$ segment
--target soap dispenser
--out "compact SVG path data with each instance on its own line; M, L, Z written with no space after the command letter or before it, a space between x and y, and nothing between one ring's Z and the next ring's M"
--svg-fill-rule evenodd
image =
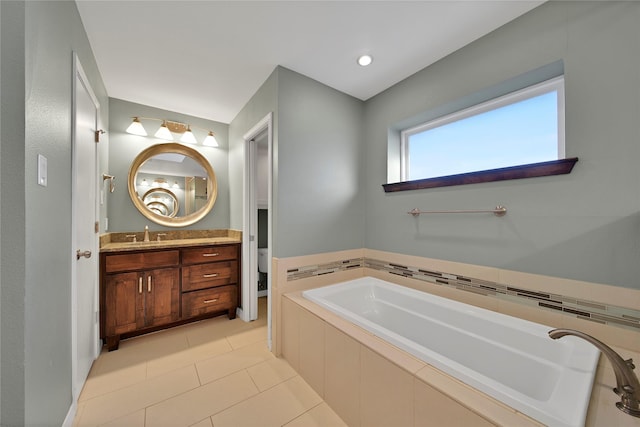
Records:
M144 242L148 242L150 241L149 234L149 230L148 226L145 226L144 237Z

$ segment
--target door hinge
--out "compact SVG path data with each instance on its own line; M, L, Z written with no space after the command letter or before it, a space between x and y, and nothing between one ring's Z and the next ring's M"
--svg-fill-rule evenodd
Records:
M100 129L99 129L94 132L95 138L95 142L98 143L100 142L100 135L106 133L104 130Z
M94 225L94 232L97 233L99 232L99 221L96 221Z

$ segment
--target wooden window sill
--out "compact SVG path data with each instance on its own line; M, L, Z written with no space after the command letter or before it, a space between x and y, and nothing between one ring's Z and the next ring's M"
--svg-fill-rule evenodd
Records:
M425 179L385 184L382 185L385 192L393 192L432 188L480 183L537 177L567 174L571 172L578 159L578 157L564 159L516 166L482 171Z

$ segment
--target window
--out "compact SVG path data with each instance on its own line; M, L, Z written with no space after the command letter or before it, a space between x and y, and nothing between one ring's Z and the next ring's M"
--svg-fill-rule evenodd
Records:
M445 116L401 132L401 181L411 181L552 161L564 158L564 78L560 76L506 95Z

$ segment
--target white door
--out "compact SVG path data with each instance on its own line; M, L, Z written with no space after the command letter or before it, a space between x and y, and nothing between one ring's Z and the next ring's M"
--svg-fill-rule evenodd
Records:
M73 238L72 271L72 328L73 386L74 402L78 397L93 362L98 354L99 343L98 322L98 235L96 230L97 208L96 196L97 182L97 149L95 139L98 121L98 104L78 61L74 57L74 118L72 150L73 154L72 227Z

